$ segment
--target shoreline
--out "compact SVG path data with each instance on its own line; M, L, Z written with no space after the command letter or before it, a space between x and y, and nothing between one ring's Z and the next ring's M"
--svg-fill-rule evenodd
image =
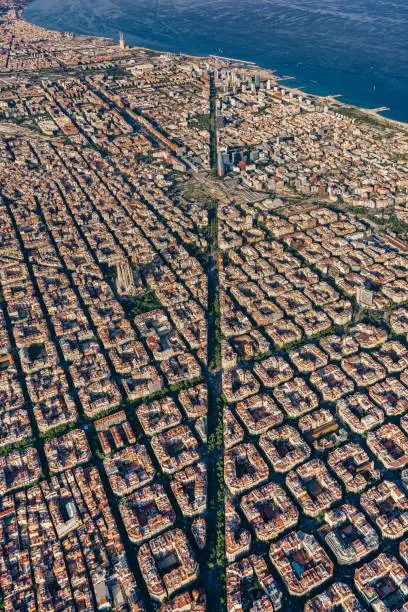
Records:
M307 96L319 100L326 101L335 107L344 108L375 120L384 126L397 127L408 132L408 121L403 121L384 116L380 113L392 110L388 107L370 108L354 105L337 99L342 98L344 94L329 94L324 96L307 91L306 86L290 87L285 84L285 88L289 91L297 95ZM249 68L256 68L267 71L272 73L278 82L292 80L296 81L297 77L289 75L279 76L276 69L265 67L253 61L227 57L210 53L205 55L180 52L181 56L198 59L214 58L227 61L240 63ZM26 11L33 0L28 0L28 4L18 11L17 18L33 26L41 28L48 31L62 33L72 33L73 37L100 40L108 40L117 46L117 42L113 37L84 34L79 34L72 32L53 29L38 25L28 20L25 16ZM128 45L128 50L137 49L158 54L163 53L167 53L171 55L177 55L177 53L172 51L163 51L142 45Z

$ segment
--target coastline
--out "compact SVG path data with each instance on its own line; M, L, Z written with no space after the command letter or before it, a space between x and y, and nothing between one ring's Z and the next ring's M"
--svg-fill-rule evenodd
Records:
M392 110L389 107L371 108L360 106L337 99L342 98L344 94L336 94L320 95L307 91L307 87L299 86L289 86L285 83L285 88L296 95L302 95L330 103L334 107L339 107L364 116L376 121L384 126L395 127L408 132L408 121L402 121L385 116L380 113ZM213 53L205 54L194 54L183 52L179 53L185 57L204 59L210 57L232 62L237 62L250 68L254 68L266 71L272 73L279 83L291 80L298 80L296 76L287 75L279 76L277 69L264 66L251 60L245 60L218 55ZM33 0L28 0L27 4L19 11L18 18L34 26L39 27L45 30L63 33L69 32L40 26L26 18L26 12ZM176 54L176 52L166 51L143 45L128 45L129 49L137 49L159 54L163 53ZM87 34L78 34L73 32L74 37L99 40L110 40L114 45L118 42L112 37Z

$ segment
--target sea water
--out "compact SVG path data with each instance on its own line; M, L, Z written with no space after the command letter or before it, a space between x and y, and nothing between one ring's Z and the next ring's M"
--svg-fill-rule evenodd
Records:
M289 75L296 78L290 83L318 95L341 94L345 102L368 108L387 107L392 109L385 115L408 123L408 0L34 0L24 14L26 19L40 26L76 33L109 36L118 39L118 31L123 31L127 43L160 50L201 55L214 54L253 61L264 67L275 69L280 76Z

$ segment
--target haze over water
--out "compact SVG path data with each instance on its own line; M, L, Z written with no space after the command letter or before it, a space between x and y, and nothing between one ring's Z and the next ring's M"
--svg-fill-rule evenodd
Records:
M343 94L343 101L368 108L387 106L392 110L385 114L395 119L408 122L408 0L34 0L24 14L25 18L35 24L50 28L82 34L110 36L118 40L118 30L122 31L128 43L166 51L181 52L200 55L214 54L254 61L263 66L274 69L281 75L290 75L297 78L292 84L319 95Z

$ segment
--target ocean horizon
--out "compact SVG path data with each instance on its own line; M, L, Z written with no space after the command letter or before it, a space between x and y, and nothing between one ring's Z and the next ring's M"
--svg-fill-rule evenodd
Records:
M263 67L274 70L280 76L294 77L289 84L315 95L340 95L343 102L366 108L390 107L384 116L408 123L408 4L403 0L237 0L233 3L226 0L143 0L95 0L91 5L85 0L33 0L24 13L24 18L34 24L53 29L81 34L112 37L117 40L119 31L123 32L127 43L160 51L181 52L193 55L220 55L254 62Z

